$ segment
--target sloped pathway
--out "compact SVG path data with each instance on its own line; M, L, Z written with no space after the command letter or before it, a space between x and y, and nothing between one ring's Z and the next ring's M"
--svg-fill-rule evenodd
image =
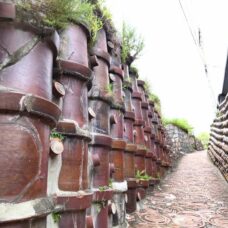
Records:
M228 228L228 185L218 171L210 161L205 150L184 156L179 162L177 167L164 178L160 185L151 192L143 203L143 209L136 213L127 216L130 227L135 228L193 228L197 227L212 228Z

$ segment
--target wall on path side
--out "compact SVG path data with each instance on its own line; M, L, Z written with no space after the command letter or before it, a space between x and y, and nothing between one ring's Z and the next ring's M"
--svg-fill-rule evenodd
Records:
M189 153L200 150L203 150L203 146L201 142L192 135L190 135L181 129L176 126L170 124L165 127L166 128L166 132L167 142L170 152L171 151L170 155L172 160L176 160L184 154Z
M217 116L211 126L210 140L209 143L208 149L208 153L210 157L213 162L219 169L224 176L227 181L228 181L228 126L228 97L227 95L225 99L219 106L218 104L218 109Z

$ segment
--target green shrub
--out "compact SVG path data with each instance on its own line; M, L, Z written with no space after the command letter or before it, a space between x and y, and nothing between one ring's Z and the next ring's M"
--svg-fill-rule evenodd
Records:
M100 192L102 192L110 189L111 188L113 187L107 186L99 186L99 188L98 188Z
M133 66L130 66L129 72L137 76L139 76L139 72L137 67Z
M61 133L57 132L54 128L54 131L53 129L50 135L51 138L59 138L60 140L64 140L64 137Z
M106 23L104 22L108 21L112 23L112 15L108 8L104 5L105 1L106 0L98 0L96 4L96 6L99 10L100 8L100 11L101 15L100 15L103 22Z
M210 136L208 132L204 132L200 133L197 137L197 139L199 139L202 143L204 147L204 149L207 149L208 147L209 140Z
M149 95L149 99L155 103L156 104L161 105L161 102L159 97L155 94L150 92Z
M141 171L137 170L135 176L136 179L141 180L151 180L152 178L152 177L145 173L145 170Z
M155 107L155 111L156 109L161 115L161 103L160 99L156 94L149 92L149 99L154 102Z
M61 215L57 212L53 212L52 215L52 216L54 223L59 223L60 219L61 219Z
M181 129L186 132L186 133L191 134L193 130L193 128L188 122L186 119L177 119L179 118L169 119L163 118L162 123L163 121L164 126L165 125L171 124Z
M145 83L144 87L147 94L150 95L151 93L151 88L150 84L148 80L144 80L145 82ZM159 98L159 102L160 104L160 100Z
M132 28L124 23L123 22L122 31L122 46L121 55L122 63L125 63L129 65L137 58L143 49L144 47L144 42L142 38L137 36L134 28Z
M216 112L216 117L218 118L222 116L222 113L219 111Z
M113 89L114 91L113 83L111 83L107 85L105 89L105 93L106 92L111 96L113 96Z
M18 14L20 19L27 21L32 24L39 27L51 27L55 29L62 29L66 27L69 22L77 23L81 23L85 25L90 29L93 41L95 40L98 29L99 31L102 27L102 23L100 19L94 14L94 8L95 6L90 3L86 1L76 0L35 0L37 1L29 0L19 0L17 4L17 8Z
M105 0L87 0L90 2L95 6L94 11L96 16L102 21L104 30L106 31L107 39L108 40L113 40L113 39L116 35L116 30L113 23L112 18L112 16L109 10L105 5Z

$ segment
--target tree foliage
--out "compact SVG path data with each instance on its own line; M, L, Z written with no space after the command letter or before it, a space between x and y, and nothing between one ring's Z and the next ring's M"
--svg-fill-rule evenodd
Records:
M125 63L129 65L137 58L143 49L144 47L144 42L142 38L136 34L136 32L134 28L132 28L124 23L123 22L122 31L122 50L121 55L122 63Z
M137 76L138 77L139 76L139 72L137 67L133 66L131 66L129 70L129 72Z

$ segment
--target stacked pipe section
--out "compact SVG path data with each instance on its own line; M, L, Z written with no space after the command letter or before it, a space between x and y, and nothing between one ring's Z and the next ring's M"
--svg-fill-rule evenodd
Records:
M208 153L210 157L213 162L219 169L227 181L228 181L228 130L227 126L228 120L228 96L226 96L225 100L220 104L218 106L217 116L211 126L210 138L209 143L208 149Z
M63 207L59 209L59 216L61 216L59 222L59 227L86 227L86 212L87 208L91 207L93 194L89 190L88 175L87 171L88 163L88 143L92 140L89 132L88 109L88 94L87 83L91 78L92 72L89 67L88 48L88 44L89 31L82 25L76 25L70 24L65 30L61 32L61 40L60 51L55 72L55 84L57 87L54 96L56 102L61 95L58 91L63 91L60 87L61 84L64 88L64 96L59 101L62 107L62 115L57 127L56 131L64 136L63 145L63 151L58 150L59 146L55 146L55 139L51 138L52 148L52 152L49 161L48 194L57 196L57 203ZM49 226L53 226L53 220L50 215L49 222Z
M160 117L161 133L161 139L162 155L163 155L162 160L162 164L164 171L164 175L165 173L170 166L171 165L170 161L169 152L166 141L165 127L162 124L161 119Z
M155 114L154 103L153 101L149 101L149 112L148 114L149 118L149 122L152 130L151 131L151 140L152 158L152 176L151 182L152 180L155 184L158 183L159 179L158 178L158 167L157 162L158 158L157 151L157 146L156 141L157 143L156 132L156 124L154 120Z
M160 114L157 111L157 117L158 125L157 123L158 135L158 146L160 161L160 176L163 177L164 177L165 174L167 169L170 165L169 157L165 139L165 130L162 124L162 122Z
M157 169L157 176L158 180L160 179L162 170L161 165L161 155L160 140L159 119L158 115L159 115L157 110L155 108L154 110L154 114L152 120L153 125L154 127L155 137L154 141L155 145L156 161Z
M39 30L27 24L19 23L14 20L16 15L15 6L9 3L0 2L0 30L1 34L0 75L0 135L1 139L0 150L0 179L1 183L0 188L0 227L16 227L20 228L29 227L46 227L47 215L56 211L56 197L47 194L47 181L49 149L49 137L51 129L55 128L61 113L60 108L52 102L52 95L53 83L52 78L53 68L53 64L56 58L59 44L59 37L56 32L41 35Z
M123 96L123 89L122 91L123 83L124 71L122 70L121 59L121 48L120 43L117 38L112 41L108 41L111 56L110 79L110 83L112 91L112 96L113 96L110 115L110 122L112 141L112 149L110 159L111 163L115 167L114 172L112 175L112 179L111 183L114 193L113 197L112 210L113 215L112 224L113 227L126 227L126 214L125 203L126 199L127 183L124 176L124 153L126 146L126 142L124 139L124 116L125 110Z
M140 92L142 96L142 102L141 104L143 119L145 121L144 130L144 137L145 143L147 150L145 161L145 167L146 165L145 174L147 175L152 179L148 180L150 185L154 185L154 181L151 177L153 176L153 159L152 161L153 155L153 151L151 139L152 131L152 127L150 123L149 110L149 103L147 93L145 87L145 82L142 80L137 80L138 87Z
M114 121L110 115L110 109L112 102L112 93L110 93L109 71L110 69L110 56L108 52L107 45L106 33L103 28L97 35L97 41L91 51L91 53L97 60L98 65L93 68L94 75L93 73L92 87L89 92L89 106L91 119L90 120L90 129L92 136L92 141L89 146L89 149L91 164L89 168L90 176L90 182L93 193L94 191L93 204L91 214L93 217L93 223L95 228L106 228L109 224L109 218L112 195L112 190L109 185L112 175L115 170L114 165L110 161L110 154L112 146L112 139L110 135L110 122Z
M123 65L124 73L124 81L123 85L124 97L125 110L124 119L124 138L127 143L124 153L124 177L127 182L128 189L127 194L126 210L129 214L130 213L134 212L136 209L136 202L137 184L135 176L135 153L137 149L137 145L134 144L134 130L135 114L133 110L132 97L132 91L133 93L131 79L129 76L129 70L128 65Z
M165 173L164 162L163 144L162 130L161 119L160 115L158 111L156 111L157 121L157 126L158 146L158 150L160 165L160 173L159 171L160 177L163 177Z
M147 149L145 141L144 126L145 128L145 120L143 120L142 105L142 94L140 91L137 83L138 75L136 72L130 70L130 79L131 77L133 88L132 86L133 91L132 96L133 109L135 113L135 118L133 134L134 134L134 143L137 145L137 149L135 153L135 170L136 174L143 175L145 174L146 170L146 159ZM146 194L146 190L149 186L149 180L138 179L137 198L139 202L140 200L145 198Z

